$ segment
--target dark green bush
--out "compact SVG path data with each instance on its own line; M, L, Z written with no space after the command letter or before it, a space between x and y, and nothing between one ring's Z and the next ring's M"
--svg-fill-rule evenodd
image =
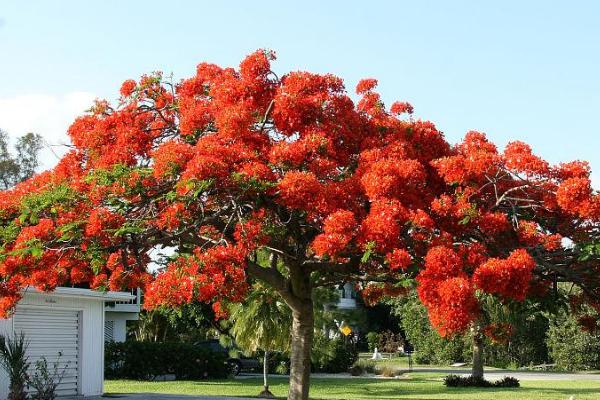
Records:
M546 340L551 358L553 359L559 369L569 370L573 371L578 370L583 370L596 369L600 368L600 336L596 334L592 334L583 330L574 317L565 313L556 316L552 317Z
M504 388L515 387L519 387L520 385L519 380L515 378L511 377L506 377L493 383L484 379L471 376L467 376L465 377L451 374L444 378L444 384L448 387L466 387L495 388L500 387Z
M358 358L358 351L354 345L346 342L343 338L330 339L321 334L317 334L314 339L312 354L311 355L313 371L331 373L347 372Z
M494 387L498 387L502 388L507 387L505 388L512 387L520 387L520 383L518 379L513 377L508 377L508 376L499 380L494 383Z
M130 341L122 343L107 343L105 347L105 374L106 378L118 379L125 378L143 380L152 380L159 376L166 375L175 375L176 379L225 378L229 372L224 354L211 352L210 350L184 343L143 342Z
M507 341L502 343L495 343L486 338L484 354L486 365L503 368L540 364L548 361L548 350L545 342L539 338L545 337L548 326L548 318L535 307L525 303L517 307L513 305L512 311L506 315L500 313L493 308L506 309L491 301L486 306L486 313L492 321L509 321L514 331ZM409 343L413 345L415 362L419 364L438 364L442 365L457 362L469 362L472 357L471 335L458 335L452 338L442 338L432 327L428 317L426 309L420 302L415 292L410 295L393 301L393 310L401 319L401 326Z

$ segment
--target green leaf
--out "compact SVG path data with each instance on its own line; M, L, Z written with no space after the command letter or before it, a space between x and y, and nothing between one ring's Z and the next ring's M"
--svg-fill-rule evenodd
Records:
M467 215L459 221L460 226L461 225L465 225L469 223L471 219L470 215Z
M368 242L364 253L361 259L361 263L366 263L370 258L375 247L375 242Z
M40 258L43 254L44 251L43 250L40 246L32 246L34 247L30 247L29 250L31 255L36 258Z

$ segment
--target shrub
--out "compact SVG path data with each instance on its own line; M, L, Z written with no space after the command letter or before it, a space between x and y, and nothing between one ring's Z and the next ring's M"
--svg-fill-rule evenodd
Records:
M486 297L485 308L491 322L496 321L510 321L510 334L504 340L494 341L487 339L485 345L485 361L487 365L501 368L514 367L547 363L549 359L547 347L545 341L539 339L546 336L549 324L547 315L540 311L540 307L534 306L530 303L516 303L507 308L501 305L494 299Z
M400 333L396 334L388 330L388 331L383 332L380 336L378 347L379 351L390 353L398 353L399 349L404 347L405 343L404 339Z
M288 354L283 352L270 352L268 359L268 369L270 374L280 374L284 375L289 373L290 367L290 359ZM259 359L260 360L261 370L262 371L264 360L264 353L261 352Z
M358 352L353 344L347 343L341 338L330 339L322 334L316 334L314 340L311 358L313 371L318 372L336 373L343 372L347 372L358 358Z
M369 374L375 373L376 365L374 361L366 359L358 359L354 364L354 366L356 366L360 368L365 372L363 373L371 373Z
M375 348L379 346L379 343L381 338L381 334L376 332L371 332L367 333L366 338L368 346L369 351L374 352Z
M230 373L226 363L226 356L191 344L179 343L144 342L131 341L122 343L107 343L105 349L105 377L116 379L125 378L143 380L152 380L159 376L173 374L178 379L224 378Z
M414 362L421 364L447 364L470 359L471 351L470 343L466 342L464 338L458 337L450 339L443 338L432 328L428 317L426 308L420 303L415 293L411 293L411 295L404 298L393 300L395 301L393 309L396 314L401 318L401 326L406 336L406 338L414 348Z
M47 360L44 356L35 363L35 371L28 381L30 387L34 389L35 393L31 397L32 400L56 400L56 390L64 378L69 362L63 368L59 368L60 364L60 354L58 360L53 363L52 369L49 368Z
M551 320L550 327L547 334L547 343L550 355L556 364L558 368L566 370L584 370L600 368L600 336L589 333L583 330L574 317L563 313L555 317Z
M470 376L465 377L452 374L444 377L444 384L448 387L469 387L490 388L494 387L496 388L500 387L504 388L515 387L519 387L520 385L519 380L515 378L511 377L506 377L493 383L482 378Z
M359 365L354 364L354 365L349 368L349 373L353 376L360 376L364 374L365 374L365 370Z
M8 400L25 400L27 396L25 389L27 382L27 371L30 364L26 355L28 344L23 333L13 339L0 335L0 364L6 372L9 378L9 387Z
M500 380L496 381L494 384L495 387L499 387L503 388L503 387L507 388L514 387L519 387L520 385L519 380L513 377L505 377Z

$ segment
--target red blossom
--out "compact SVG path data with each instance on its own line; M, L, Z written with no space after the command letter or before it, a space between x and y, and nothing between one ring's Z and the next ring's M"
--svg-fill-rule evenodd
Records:
M372 90L377 86L378 82L376 79L370 78L366 78L368 79L363 79L359 81L357 85L355 90L357 94L364 94Z
M401 114L405 113L412 114L414 110L413 111L413 107L410 103L404 102L394 102L390 108L390 112L394 114Z
M136 81L129 79L131 80L128 80L124 81L120 89L120 92L122 96L127 97L131 95L134 91L137 85Z
M101 99L68 127L73 148L56 167L0 193L0 316L8 315L28 285L49 291L60 285L76 285L105 290L140 286L146 288L146 307L179 306L191 302L211 303L217 317L226 317L226 304L243 300L249 282L272 270L256 270L263 253L278 254L277 277L288 288L291 264L303 273L320 275L319 282L367 277L377 280L417 279L419 297L428 310L432 323L443 336L465 331L481 314L475 290L497 296L501 302L549 296L548 266L534 262L533 255L557 261L569 256L569 272L558 278L573 281L591 294L581 301L600 309L597 256L584 261L573 254L596 240L600 218L600 195L592 190L589 164L579 161L554 166L537 156L523 142L512 142L501 154L482 132L469 131L461 142L451 145L432 122L401 117L414 111L409 103L397 102L387 109L376 91L376 79L364 79L355 87L360 98L355 102L338 76L300 71L276 75L271 70L274 53L260 49L243 60L237 69L201 62L193 75L174 85L157 72L123 83L117 105ZM401 296L406 289L400 285L361 282L367 304L386 296ZM146 271L155 248L175 248L173 259L153 277ZM568 254L562 246L563 237L575 242Z
M485 292L498 295L504 298L511 298L518 301L524 301L530 286L530 282L533 276L532 273L536 265L535 260L528 254L526 250L520 249L512 252L507 259L491 258L481 265L475 272L473 276L473 280L476 286Z

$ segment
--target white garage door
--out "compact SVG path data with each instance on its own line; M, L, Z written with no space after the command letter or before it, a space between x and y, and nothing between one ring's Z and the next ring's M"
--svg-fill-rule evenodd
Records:
M28 353L31 366L31 373L33 373L35 362L43 356L47 359L50 372L53 372L55 363L59 361L58 370L61 375L64 369L64 377L56 392L60 396L73 396L78 395L79 370L78 365L80 340L79 335L79 327L80 321L79 312L74 311L50 309L18 308L14 317L14 331L18 334L22 331L29 342Z

